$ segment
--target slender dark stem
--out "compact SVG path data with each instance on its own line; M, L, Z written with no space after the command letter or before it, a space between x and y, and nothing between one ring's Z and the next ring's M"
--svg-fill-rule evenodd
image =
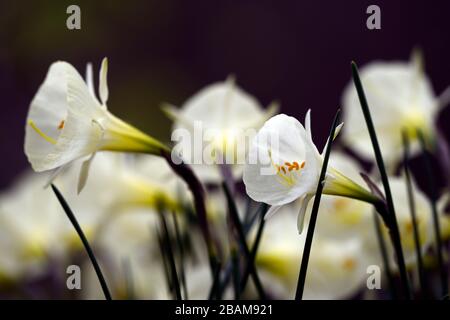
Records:
M219 243L211 234L208 223L205 202L205 191L203 186L189 166L185 164L179 158L179 163L175 163L172 160L172 155L166 151L161 151L161 156L165 158L166 161L175 173L186 182L194 198L194 204L199 223L205 243L207 247L211 273L213 278L215 273L217 261L217 251L220 251Z
M254 224L257 217L259 216L263 218L268 209L268 205L262 202L254 214L246 213L249 217L243 227L245 236L247 236L250 230ZM230 280L232 271L232 262L230 258L224 269L225 273L222 281L220 285L218 285L217 298L221 299L223 292L227 285ZM244 268L245 283L247 282L249 277L251 268L247 262L245 269ZM252 256L255 257L257 250L257 246L254 245L252 249ZM241 290L245 289L245 285L243 285L244 278L241 282ZM258 233L261 234L262 230L261 225L260 225ZM258 239L255 244L260 242ZM254 259L253 257L253 263Z
M393 274L390 266L389 259L387 251L386 243L382 233L381 224L380 219L377 212L374 211L373 213L375 229L383 263L383 265L388 282L389 290L391 293L391 298L395 300L398 298L397 291L395 286Z
M173 212L173 218L175 230L176 239L178 247L180 259L180 278L183 289L183 293L185 301L186 300L188 300L188 292L186 283L185 268L185 263L184 246L182 242L181 237L178 221L177 214Z
M212 285L210 291L208 295L208 300L212 300L216 295L217 288L220 281L221 262L218 262L215 267L215 269L213 275L213 280Z
M231 258L232 262L233 284L235 299L235 300L239 300L241 295L240 284L240 266L238 254L238 249L237 251L236 245L232 245L230 249Z
M338 122L340 110L338 110L335 115L328 139L328 143L326 148L322 166L316 191L312 209L310 221L308 227L301 263L299 274L295 300L302 300L306 279L307 271L311 249L314 232L322 193L324 185L328 163L336 127Z
M398 265L404 292L406 299L411 300L412 296L402 248L400 234L396 217L393 200L389 184L388 178L383 159L373 123L369 108L364 91L359 75L357 66L355 62L352 62L351 66L354 83L356 88L368 130L371 140L382 183L384 188L387 206L389 213L389 219L384 221L388 221L388 226L390 235L396 255Z
M82 242L87 253L90 259L95 271L106 299L107 300L112 300L111 295L103 275L100 267L87 239L84 234L75 216L64 198L60 192L55 185L51 184L51 187L57 198L64 210L66 214L73 226Z
M410 175L409 164L409 140L407 134L403 130L402 134L402 138L404 150L403 157L403 164L405 175L408 199L413 227L413 233L416 252L419 280L421 291L424 296L426 293L426 282L423 261L420 239L417 222L418 224L417 218L415 202L413 191L412 183Z
M160 219L161 221L161 225L163 229L163 234L164 248L167 254L168 261L171 273L171 277L172 283L174 287L177 300L182 300L181 290L175 260L168 229L167 225L166 220L163 213L159 212Z
M260 299L265 300L266 296L262 285L256 269L254 263L251 263L252 260L250 251L247 246L245 234L241 223L238 214L236 206L229 189L226 183L224 181L223 186L228 204L230 217L233 223L236 230L238 241L240 245L241 250L243 250L246 260L251 269L251 275L259 295Z
M442 242L442 237L440 231L440 223L437 210L436 202L437 196L437 192L435 182L434 175L429 154L426 148L425 141L423 133L418 129L417 132L420 142L423 153L423 157L425 166L426 174L428 178L428 183L430 188L431 196L429 199L432 209L433 223L435 236L438 264L440 270L441 286L442 292L442 297L448 296L448 277L446 267L444 261L442 250L443 243Z
M260 221L257 232L254 244L253 245L251 252L251 260L248 262L244 271L240 286L242 291L245 289L250 273L251 267L250 265L255 263L255 259L261 238L262 238L262 233L265 225L265 221L264 217L266 213L268 208L268 204L263 204L263 208L260 213Z
M156 228L156 236L160 251L163 266L167 287L170 293L173 294L174 290L173 291L174 286L173 286L171 278L168 264L165 252L164 240L158 228ZM175 297L176 296L172 297L175 298Z

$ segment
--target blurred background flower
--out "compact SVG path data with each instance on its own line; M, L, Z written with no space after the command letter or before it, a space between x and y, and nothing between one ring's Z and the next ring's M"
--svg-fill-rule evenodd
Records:
M404 4L385 1L378 1L382 14L382 29L373 31L366 29L368 0L345 4L326 1L306 3L295 1L277 4L267 1L196 1L141 1L126 5L112 2L80 1L82 30L67 30L66 25L68 1L35 1L25 4L7 0L0 2L0 93L2 97L0 143L3 150L0 173L0 298L104 298L77 236L51 190L42 188L48 180L48 176L31 173L23 151L24 125L28 108L51 63L60 60L68 61L78 70L84 70L88 61L98 66L103 57L108 56L110 63L108 108L113 114L169 145L173 123L160 108L166 102L178 107L181 114L209 125L226 123L224 116L230 116L234 126L260 122L272 101L280 102L280 111L302 120L309 107L320 121L314 121L314 140L320 151L325 142L332 118L343 97L345 110L352 108L347 87L350 77L350 61L355 59L361 67L361 75L376 71L376 81L387 87L389 98L399 99L404 85L403 79L386 75L396 68L412 73L418 70L409 60L412 48L420 48L423 54L421 98L432 105L449 84L450 45L446 41L449 30L447 20L450 3L438 0L431 6L425 1ZM77 195L76 184L81 161L64 171L55 181L75 213L101 264L114 298L170 299L175 296L168 283L163 251L158 242L162 233L159 213L166 217L178 266L184 265L188 298L207 298L212 282L210 270L186 184L173 174L164 160L150 156L116 155L99 153L92 165L90 178L81 194ZM383 265L374 229L372 208L357 200L323 196L305 289L305 299L382 298L386 296L368 294L365 286L367 265ZM292 203L267 222L255 262L269 297L290 299L294 295L305 234L299 236L295 226L299 203ZM435 268L429 204L425 198L430 192L422 166L413 159L412 166L416 179L415 192L420 233L428 270ZM354 142L338 137L330 164L363 186L359 173L372 171L367 155ZM226 263L230 257L228 210L220 188L208 188L208 217L221 249L219 253ZM415 254L404 178L392 176L394 199L409 269L415 271ZM224 114L222 94L212 96L211 106L192 113L192 104L203 104L201 95L211 94L211 84L226 86L228 75L234 75L237 94L252 106L235 118L236 105ZM235 191L239 214L247 227L257 205L239 194L244 194L237 170ZM444 138L450 138L449 111L444 108L437 118L435 113L425 114L424 131L436 129L429 124L435 120ZM83 291L66 290L66 266L77 263L83 270ZM447 196L440 192L439 212L444 241L450 237ZM392 142L392 148L382 150L398 163L401 149L397 140L381 132L380 140ZM182 260L173 217L177 218L185 256ZM204 182L220 182L219 170L202 176ZM258 298L251 279L242 297ZM362 122L347 121L343 130L365 129ZM228 281L223 298L232 298L233 283ZM438 191L444 185L445 175L437 177ZM368 93L374 114L380 109ZM402 108L408 109L409 101L402 99ZM253 223L250 235L254 237L257 223ZM363 134L353 133L354 137L364 139ZM364 159L347 156L353 152ZM387 120L400 120L389 114ZM212 109L218 112L212 120Z

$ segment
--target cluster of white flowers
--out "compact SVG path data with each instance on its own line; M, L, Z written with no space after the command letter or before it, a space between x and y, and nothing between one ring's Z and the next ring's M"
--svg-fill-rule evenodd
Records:
M50 172L49 176L27 172L8 190L0 195L0 281L19 285L44 273L56 262L67 267L83 247L60 205L47 185L54 182L67 200L103 265L107 282L115 298L127 298L131 280L135 298L170 299L158 234L161 213L165 215L170 230L174 233L174 215L179 222L177 228L186 246L184 266L188 298L206 299L211 286L209 265L203 251L196 249L203 246L199 227L192 220L192 192L181 178L175 175L165 156L172 151L167 146L111 114L106 105L108 99L107 72L108 64L105 58L100 69L98 97L95 93L92 67L88 65L85 81L70 63L58 62L52 64L44 81L31 103L26 123L25 153L35 172ZM306 114L304 125L294 118L277 112L278 106L274 103L265 110L255 98L239 87L231 76L226 81L209 85L189 99L179 108L167 105L163 109L174 120L173 131L182 129L194 135L196 123L216 132L210 143L216 155L246 158L246 164L233 164L229 167L231 176L227 177L227 168L220 165L192 164L193 170L204 184L219 185L223 180L244 183L247 197L270 206L255 261L264 285L273 297L291 299L294 295L306 235L304 223L308 224L312 198L315 194L324 158L313 141L310 110ZM333 151L326 174L306 282L304 298L309 299L344 299L364 291L369 265L383 266L375 230L373 202L379 199L367 189L359 173L364 171L355 160L341 152ZM375 62L362 69L361 74L382 151L390 169L390 182L407 266L413 271L416 267L416 249L405 179L393 174L400 163L402 147L401 132L405 131L412 142L414 154L419 152L417 130L421 130L431 142L436 133L435 121L441 106L416 55L411 62ZM335 139L343 126L343 143L367 160L373 160L373 152L355 89L350 83L343 94L344 122L336 128ZM226 203L220 189L207 190L207 218L226 258L230 242ZM432 210L426 197L413 182L413 188L421 250L425 255L434 244ZM81 298L101 298L101 292L90 264L86 260L82 265L84 275ZM445 194L438 206L443 238L450 238L450 220L445 213ZM173 149L187 163L192 141L184 141ZM239 214L249 210L244 196L235 193ZM239 143L246 129L256 131L249 145ZM249 232L248 244L255 242L256 222ZM383 225L381 234L389 244L388 229ZM389 259L395 260L392 248L388 246ZM233 298L229 286L224 297ZM256 297L249 287L244 293Z

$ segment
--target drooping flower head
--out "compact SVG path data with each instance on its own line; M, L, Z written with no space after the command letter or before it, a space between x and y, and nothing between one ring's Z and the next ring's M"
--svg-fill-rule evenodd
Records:
M245 167L243 179L246 187L246 192L253 200L266 203L272 206L267 215L268 217L280 207L299 199L302 203L298 219L298 231L302 231L303 218L308 202L315 194L323 161L323 157L318 151L312 140L310 117L310 112L308 112L305 121L306 128L295 118L282 114L273 117L266 122L254 139L249 151L248 162ZM333 168L328 167L323 193L327 194L338 195L369 201L373 200L373 196L357 184Z
M155 139L145 134L111 114L107 109L108 92L107 81L107 60L104 59L100 70L99 93L100 101L95 95L93 88L92 71L88 66L88 78L86 83L74 67L66 62L56 62L51 65L44 81L31 103L28 114L25 135L25 152L34 170L39 172L59 169L79 158L89 157L82 169L80 177L80 190L85 183L90 161L98 150L141 152L158 154L166 147Z

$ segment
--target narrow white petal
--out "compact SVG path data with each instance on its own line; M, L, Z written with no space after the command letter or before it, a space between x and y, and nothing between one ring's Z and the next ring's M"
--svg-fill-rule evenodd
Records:
M297 225L299 234L301 234L303 232L304 226L304 222L306 214L306 210L309 202L313 196L311 195L305 195L303 199L301 201L301 206L298 214L297 221Z
M86 82L90 93L95 97L94 81L93 76L93 68L92 63L88 63L86 67Z
M305 128L307 135L310 140L312 140L311 125L311 109L308 109L308 110L305 117Z
M89 170L92 162L96 153L93 153L89 158L82 163L80 172L79 177L77 189L77 193L80 194L81 190L82 191L86 184L89 173Z
M339 134L344 124L344 122L341 122L337 127L336 125L335 132L333 138L333 140L336 139L336 138Z
M100 99L103 105L106 105L108 98L109 93L108 89L107 80L108 62L108 58L104 58L101 65L99 81L99 91Z
M344 124L343 122L341 123L337 126L336 125L335 132L333 137L333 141L334 141L336 137L337 137L341 130ZM329 139L327 139L327 141L323 149L322 154L323 155L324 155L328 145L329 141Z

